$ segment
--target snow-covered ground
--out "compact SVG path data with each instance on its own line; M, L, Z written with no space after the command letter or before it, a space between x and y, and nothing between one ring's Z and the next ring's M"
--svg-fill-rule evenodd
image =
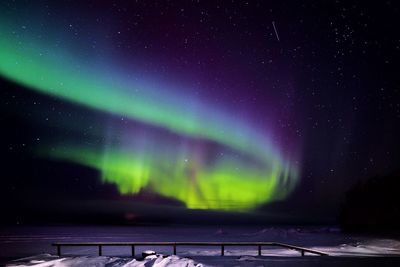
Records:
M30 227L6 228L0 229L0 258L7 259L25 258L18 261L9 262L8 266L263 266L267 261L272 266L290 266L278 264L289 261L296 262L296 266L311 266L307 263L317 263L325 257L313 256L300 258L299 252L282 248L272 247L264 247L262 253L263 257L257 257L257 247L226 247L225 257L220 257L220 247L178 247L177 256L171 256L173 248L165 247L136 247L136 259L130 257L130 247L103 247L103 257L96 257L97 247L74 247L62 249L62 257L54 256L55 249L50 243L59 241L68 242L85 241L89 242L102 241L108 242L127 241L220 241L227 242L231 241L280 242L311 248L325 252L337 259L340 258L347 262L349 258L372 257L388 258L399 257L395 261L400 263L400 239L375 236L350 235L342 233L337 228L331 227L253 227L179 226L158 227L142 226L123 227L75 226L69 227ZM143 260L139 259L142 251L150 249L157 251L161 255L149 257Z
M53 256L49 254L44 254L13 261L7 264L8 267L37 266L35 267L66 267L70 266L77 267L98 266L121 267L147 267L151 266L158 267L174 266L179 267L203 267L203 265L197 263L191 259L178 257L173 255L168 256L158 255L152 255L140 260L129 258L112 257L102 256L88 256L66 257Z

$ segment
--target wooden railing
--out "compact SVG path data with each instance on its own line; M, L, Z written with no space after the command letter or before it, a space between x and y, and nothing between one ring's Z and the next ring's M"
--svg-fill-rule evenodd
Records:
M61 253L61 247L92 246L98 246L98 255L102 256L102 251L103 247L108 246L131 246L131 255L134 256L135 254L135 247L140 246L172 246L173 250L173 254L176 255L178 246L219 246L221 249L221 256L224 256L225 251L225 247L230 246L252 246L257 247L259 256L263 255L262 254L262 247L270 246L281 247L293 250L299 251L303 257L306 253L315 254L321 256L328 256L328 254L320 251L315 250L283 243L271 242L58 242L51 245L57 247L57 253L60 257Z

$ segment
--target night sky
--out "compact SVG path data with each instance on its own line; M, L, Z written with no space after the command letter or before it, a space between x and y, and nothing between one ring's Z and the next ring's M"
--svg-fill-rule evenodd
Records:
M400 55L399 4L395 1L280 1L5 1L0 2L1 153L1 209L7 223L20 224L35 222L86 222L113 223L206 221L204 215L212 215L216 222L334 222L345 192L359 182L377 175L384 175L400 168L400 88L399 63Z

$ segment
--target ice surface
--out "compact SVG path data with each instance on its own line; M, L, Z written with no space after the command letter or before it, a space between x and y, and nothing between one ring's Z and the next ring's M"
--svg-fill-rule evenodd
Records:
M159 241L238 242L280 242L315 249L346 260L350 257L375 258L373 257L388 258L394 256L400 260L400 239L377 236L367 236L342 233L337 227L279 227L199 226L170 226L166 227L150 226L114 227L86 226L28 227L24 226L16 228L4 228L0 230L0 257L4 260L21 258L36 255L42 255L38 258L28 258L23 261L9 263L15 265L24 263L28 266L194 266L198 263L214 266L245 266L253 266L262 266L260 262L274 262L273 266L280 266L282 257L296 261L297 266L302 266L302 262L298 262L301 257L299 251L275 247L262 247L262 257L257 257L257 247L225 247L225 257L220 257L220 247L203 247L183 246L176 249L179 257L171 256L163 258L158 257L141 261L132 261L130 247L103 247L103 257L96 257L98 251L96 247L62 247L62 258L45 254L56 254L55 248L50 245L54 242L124 242ZM153 250L159 254L168 255L172 254L172 247L163 247L137 246L136 251L136 259L140 256L142 251ZM320 261L322 257L305 254L312 257L306 257L308 262L315 260Z

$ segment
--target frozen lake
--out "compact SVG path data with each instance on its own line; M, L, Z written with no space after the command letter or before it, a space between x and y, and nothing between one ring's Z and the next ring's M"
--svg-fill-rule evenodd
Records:
M13 259L35 256L35 258L27 259L21 262L13 262L17 266L27 265L36 266L83 266L87 265L102 266L196 266L198 262L208 266L281 266L323 266L338 266L351 266L358 265L373 266L377 264L389 266L400 263L400 240L396 238L373 236L352 235L341 233L337 227L274 227L252 226L241 227L237 226L186 226L176 225L163 227L157 226L126 226L122 227L108 226L69 226L29 227L25 226L15 227L3 227L0 232L0 256L3 263ZM63 259L52 256L56 254L55 248L50 245L54 242L81 242L107 242L174 241L235 242L281 242L323 251L334 257L322 257L316 256L300 257L299 252L282 248L266 247L262 250L263 257L257 257L257 247L226 247L225 256L220 258L220 247L179 247L177 253L180 258L173 257L153 259L149 263L141 262L131 262L130 253L130 247L103 247L103 257L97 257L97 247L74 247L62 249ZM151 249L166 256L172 254L172 247L136 247L137 258L143 250ZM83 265L75 265L76 261ZM181 259L187 257L192 259Z

